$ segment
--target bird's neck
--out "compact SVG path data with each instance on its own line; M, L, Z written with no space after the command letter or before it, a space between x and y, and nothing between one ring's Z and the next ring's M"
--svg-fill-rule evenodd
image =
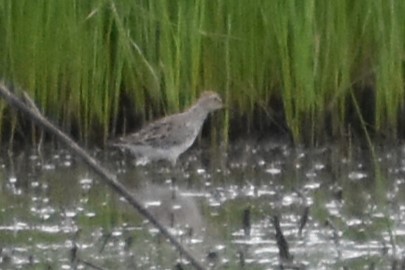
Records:
M207 110L206 110L203 108L197 103L188 109L188 111L189 113L197 116L196 118L198 118L204 120L208 114Z

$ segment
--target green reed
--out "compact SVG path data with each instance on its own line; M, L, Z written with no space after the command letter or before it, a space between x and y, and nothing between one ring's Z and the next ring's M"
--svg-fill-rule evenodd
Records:
M226 141L231 125L239 126L248 132L267 127L286 126L296 142L315 143L328 137L344 136L355 118L362 119L362 114L368 115L367 127L390 137L397 137L399 120L404 98L402 63L405 31L405 4L400 1L321 1L263 0L259 1L231 0L206 1L200 0L160 1L124 0L120 1L102 0L21 1L2 0L0 4L0 74L2 78L28 91L47 115L86 142L94 138L104 141L118 130L141 125L143 121L180 110L194 101L202 90L211 89L221 93L228 107L221 121L222 136ZM358 111L354 110L354 96L363 107ZM8 119L1 117L2 131ZM5 112L3 103L0 107L0 116ZM277 110L271 107L276 103L280 105ZM361 102L370 97L371 102Z

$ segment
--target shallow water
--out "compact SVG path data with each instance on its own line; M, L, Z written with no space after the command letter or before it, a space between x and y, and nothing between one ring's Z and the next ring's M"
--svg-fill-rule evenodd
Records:
M118 175L120 180L167 226L208 269L278 269L281 263L309 269L403 269L405 265L404 255L405 233L405 148L401 146L385 146L377 149L377 159L373 160L369 151L360 147L330 146L314 149L302 149L280 142L240 142L225 149L204 150L204 145L198 145L182 156L175 168L163 162L140 167L133 166L131 159L118 151L93 150L92 154ZM186 265L176 251L122 199L111 191L79 160L74 157L66 150L45 150L40 153L34 150L2 154L0 158L0 269L91 269L87 264L109 269L173 269L176 264ZM288 244L293 260L280 260L273 217L278 215L281 230ZM307 221L300 232L301 220L306 217Z

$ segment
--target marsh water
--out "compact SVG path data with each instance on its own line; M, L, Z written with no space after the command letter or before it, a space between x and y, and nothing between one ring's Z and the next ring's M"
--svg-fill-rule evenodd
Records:
M197 144L181 157L176 167L160 162L140 167L134 165L130 157L121 152L94 149L90 152L107 168L117 174L119 179L187 248L208 269L278 269L291 267L295 269L405 269L405 146L399 145L376 146L375 154L363 146L349 145L336 145L307 149L279 141L252 142L244 141L232 144L227 148L210 148L202 144ZM2 152L0 158L0 269L192 269L189 265L165 239L121 198L107 187L85 164L65 149L54 150L46 147L40 151L34 149ZM288 245L290 258L283 258L274 222L276 216L280 222L280 229Z

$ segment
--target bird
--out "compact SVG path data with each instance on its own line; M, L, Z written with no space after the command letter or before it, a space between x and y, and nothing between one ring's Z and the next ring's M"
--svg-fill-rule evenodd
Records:
M136 159L136 165L145 164L151 161L162 160L168 160L174 167L179 156L192 146L202 127L205 120L210 113L220 109L224 108L224 104L219 94L213 91L204 91L196 102L183 112L174 114L160 119L150 123L136 132L120 138L111 144L114 146L129 151Z

